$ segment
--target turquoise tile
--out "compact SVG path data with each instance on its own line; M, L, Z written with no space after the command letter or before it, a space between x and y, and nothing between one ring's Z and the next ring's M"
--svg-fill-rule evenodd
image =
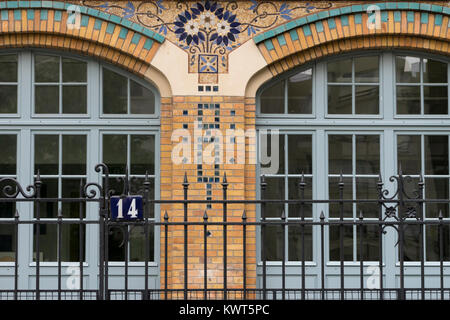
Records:
M44 9L41 9L40 12L40 20L48 20L48 10Z
M431 9L431 4L421 3L420 5L420 9L426 11L430 11Z
M348 17L349 16L345 15L340 17L341 19L341 25L344 26L348 26L349 24Z
M275 36L275 33L273 29L271 30L270 30L265 33L264 32L265 38L266 39L271 38ZM153 35L149 35L150 37Z
M447 15L450 15L450 7L443 7L443 13Z
M282 46L286 45L286 40L284 36L285 35L279 35L277 38L278 41L280 46Z
M264 39L263 34L258 34L260 35L255 36L253 39L256 44L257 44L263 40Z
M342 15L349 14L350 14L352 9L349 5L349 7L344 7L340 8L340 11Z
M138 44L142 36L139 34L135 33L132 38L131 43L136 44Z
M126 38L128 33L128 29L124 27L122 27L120 32L119 34L119 38L124 39Z
M149 50L150 50L153 44L153 40L149 39L147 39L144 45L144 49Z
M387 3L386 4L386 9L390 10L397 9L397 3L393 2L389 2Z
M334 18L331 18L327 20L329 28L331 29L335 29L336 28L336 24Z
M14 20L21 20L21 10L19 9L15 10L14 11Z
M437 14L435 17L435 25L441 26L442 25L442 21L443 17L441 14Z
M165 41L165 37L159 34L154 33L153 38L155 40L159 42L159 43L163 43Z
M88 8L87 14L88 13L90 15L97 17L99 16L99 11L91 8Z
M115 15L111 15L110 17L110 21L118 24L121 22L121 18Z
M18 8L18 2L16 1L7 1L7 8Z
M397 3L397 8L400 9L404 10L409 8L409 7L407 2L401 2Z
M130 28L132 26L133 22L127 19L123 18L122 17L121 22L122 25Z
M354 15L355 23L357 24L361 24L362 22L362 15L360 14L356 14Z
M112 23L108 23L108 25L106 31L106 32L110 34L114 33L114 30L116 25Z
M55 21L61 21L62 17L62 11L55 11L54 18Z
M304 17L297 19L296 22L297 26L302 26L306 24L307 22L306 18Z
M415 16L414 17L414 12L412 11L408 11L407 14L407 21L410 22L414 22Z
M332 9L334 10L330 10L329 13L330 17L337 16L339 16L341 13L339 9Z
M397 22L401 22L401 12L399 11L394 11L394 21Z
M329 11L325 10L326 11L321 11L317 13L317 14L320 19L324 19L329 17Z
M85 15L82 15L81 20L81 26L86 27L88 26L89 21L89 17Z
M274 47L272 41L269 39L270 40L266 40L264 43L265 46L268 51L274 50Z
M296 30L291 30L289 33L292 40L293 41L300 39L298 38L298 34Z
M31 9L28 9L27 12L27 19L30 20L34 20L35 15L35 11Z
M377 3L376 6L378 6L380 10L385 10L386 8L386 3Z
M30 3L30 7L33 8L37 8L41 7L41 1L31 1Z
M142 32L144 28L144 27L136 23L133 23L132 28L134 30L138 32Z
M98 19L95 19L94 28L96 30L100 30L102 25L102 21Z
M305 37L310 36L311 36L311 30L309 26L310 25L307 25L302 28L303 30L303 34L304 32Z
M88 8L83 6L79 7L80 9L80 13L83 14L88 14Z
M309 23L310 21L310 23L315 21L319 19L318 18L317 14L313 14L306 17L306 18Z
M65 9L64 4L63 2L54 1L53 4L53 8L58 9L64 10Z
M8 20L8 11L6 10L2 10L1 13L1 20Z
M30 4L30 1L19 1L19 8L29 8Z
M0 9L5 9L7 4L5 3L7 2L3 1L1 2L0 3Z
M362 12L363 8L362 10L362 5L352 5L352 11L353 13Z
M282 25L274 29L275 36L276 35L282 33L286 31L284 25Z
M387 22L388 20L388 12L384 11L382 12L381 13L381 21L383 22Z
M110 16L111 15L104 12L100 11L98 16L100 16L98 17L105 20L109 20Z
M423 12L421 14L421 23L424 24L428 23L428 14L429 13Z
M286 31L290 30L296 27L297 26L296 21L292 21L288 22L285 26Z
M410 2L409 4L409 8L413 10L419 10L420 7L419 3L414 2Z
M441 13L443 9L443 7L438 5L433 5L432 4L431 9L432 12Z
M52 8L52 1L42 1L42 7L47 8Z
M317 32L322 32L324 31L323 24L321 21L319 21L315 23Z

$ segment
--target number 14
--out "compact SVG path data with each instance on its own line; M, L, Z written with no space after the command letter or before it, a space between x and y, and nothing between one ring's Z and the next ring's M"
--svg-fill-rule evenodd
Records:
M132 218L137 218L138 214L138 210L136 208L136 199L132 199L132 201L128 211L127 214L129 216ZM118 210L118 214L117 218L122 219L124 218L123 213L123 199L119 199L118 203L117 204Z

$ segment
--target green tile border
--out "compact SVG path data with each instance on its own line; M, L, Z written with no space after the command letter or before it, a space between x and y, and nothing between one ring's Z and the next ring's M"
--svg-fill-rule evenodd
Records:
M287 23L257 35L252 40L257 44L295 28L305 26L318 21L340 16L345 16L351 14L366 12L367 8L372 5L377 5L382 10L386 10L398 12L394 17L398 19L398 13L408 10L408 22L410 18L409 13L413 11L421 11L425 21L429 13L437 13L445 15L450 15L450 7L448 7L432 4L413 2L385 2L383 3L378 3L359 5L352 5L344 7L321 11L287 22ZM382 11L382 17L387 17L387 11Z
M80 13L89 16L90 19L100 19L108 23L109 30L111 30L109 23L113 23L119 26L141 34L159 43L163 43L165 40L164 36L142 26L129 20L94 9L80 6ZM74 4L57 1L44 1L0 1L0 7L1 15L4 15L2 10L16 10L25 9L30 10L30 8L39 10L40 9L46 10L51 9L57 10L55 13L55 17L61 17L61 11L66 10ZM47 16L41 15L41 20L47 20ZM280 33L285 31L283 26L283 31L280 30Z

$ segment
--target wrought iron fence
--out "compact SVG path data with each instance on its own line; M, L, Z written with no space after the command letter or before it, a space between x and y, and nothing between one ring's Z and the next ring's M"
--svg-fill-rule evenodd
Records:
M28 219L24 219L18 209L12 219L0 219L0 225L11 225L14 229L14 241L13 288L0 288L0 300L27 299L37 300L44 299L100 299L137 299L141 300L156 299L324 299L367 299L371 300L394 299L450 299L450 287L444 280L449 274L446 270L446 263L450 257L444 255L445 250L444 229L450 225L450 220L439 210L436 219L427 219L424 215L424 205L432 203L444 204L448 208L450 204L450 199L424 199L424 182L421 177L415 190L411 192L404 186L413 180L400 174L389 179L396 184L396 191L390 194L384 187L381 176L377 182L377 199L344 199L344 182L342 175L338 183L339 198L330 200L307 199L304 195L306 184L303 176L298 185L300 197L294 200L266 199L265 194L267 183L263 175L260 185L262 200L231 200L227 198L228 183L225 174L222 183L223 200L189 200L189 184L186 174L182 185L184 196L179 200L157 200L149 198L150 180L146 176L141 189L135 193L143 196L144 218L136 221L118 221L111 218L110 198L115 191L110 188L110 177L107 164L98 164L94 169L103 176L103 185L95 182L80 184L79 198L41 198L42 181L38 172L33 184L24 189L15 178L0 178L0 185L4 185L0 204L26 202L33 202L34 214ZM57 286L53 289L41 288L42 277L40 255L35 255L35 280L33 289L19 287L18 241L19 243L19 225L31 225L39 231L40 225L57 225ZM80 225L79 242L79 276L83 280L85 250L83 227L94 225L98 227L99 246L98 265L98 286L94 289L85 288L82 280L79 284L79 288L72 290L63 289L62 276L61 239L62 225ZM282 258L278 265L281 284L278 288L267 284L268 263L265 248L265 241L259 242L260 262L257 267L261 270L260 285L249 284L248 277L249 256L248 252L249 228L254 228L264 240L267 227L278 227L282 233ZM145 238L144 272L141 276L143 288L134 288L129 286L129 254L128 250L129 228L143 227ZM420 265L420 286L413 288L405 285L405 229L415 225L419 228ZM222 229L223 273L221 288L208 286L208 244L209 229L212 225ZM365 284L363 243L365 238L362 229L367 226L372 226L378 229L378 260L376 264L381 275L375 288L368 288ZM288 226L298 226L302 238L299 280L294 286L286 283L285 233ZM169 288L168 270L169 265L168 250L170 242L169 231L176 227L182 228L183 237L183 288ZM109 271L111 267L108 258L108 236L114 227L122 231L125 254L123 269L123 289L111 288ZM357 263L359 267L359 286L345 286L347 264L344 255L344 226L354 226L359 234L358 243L360 252ZM227 229L231 227L240 229L242 244L242 284L229 287ZM434 267L438 269L439 286L426 286L427 277L423 233L426 226L438 227L439 258ZM189 238L190 230L196 226L203 237L203 283L194 287L189 283ZM388 228L394 229L399 239L396 244L386 244L397 247L399 280L395 287L386 287L384 277L385 261L383 255L384 240L383 236ZM330 227L339 227L339 287L329 287L325 270L327 263L325 258L328 248L325 240L326 230ZM154 289L149 285L150 237L149 230L152 226L158 228L164 241L160 276L162 285ZM317 257L319 286L309 287L306 282L308 266L305 255L305 228L313 227L319 235ZM41 218L40 204L49 202L64 203L79 203L79 218L66 219L59 209L56 219ZM370 203L377 205L378 217L374 219L366 219L361 211L357 219L344 219L344 205ZM178 204L183 207L183 221L173 221L165 211L161 219L149 219L149 212L154 204ZM215 203L222 206L222 221L210 221L206 210L202 218L189 216L189 205ZM298 219L290 219L281 211L277 219L267 219L267 204L298 204L299 214ZM334 219L327 218L323 210L309 219L305 219L304 208L312 204L337 205L339 216ZM227 218L228 206L233 204L255 205L259 214L250 219L244 210L239 220ZM85 218L86 203L98 203L98 217L94 219ZM119 178L123 183L122 198L130 194L130 178L127 173ZM39 232L34 232L34 252L40 252Z

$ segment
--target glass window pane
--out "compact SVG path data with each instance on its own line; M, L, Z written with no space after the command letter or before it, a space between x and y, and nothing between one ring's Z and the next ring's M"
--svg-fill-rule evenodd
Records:
M154 173L155 147L155 135L131 135L130 138L130 161L131 159L130 168L130 174L145 174L147 171L149 175Z
M0 218L13 218L15 213L16 207L15 203L13 202L0 202ZM4 180L4 181L0 183L0 198L6 198L5 190L9 195L16 193L14 192L17 192L17 185L8 180ZM10 188L6 191L5 188Z
M349 59L348 60L344 60L332 62L329 62L327 65L328 78L328 82L352 82L352 61L353 60Z
M266 226L264 232L264 239L263 237L266 261L283 261L283 242L282 238L283 232L281 226Z
M293 114L312 114L312 69L308 69L297 74L293 76L288 79L288 113Z
M447 83L447 70L448 66L447 63L444 63L439 61L428 59L423 59L423 82L426 83Z
M39 251L39 262L46 262L57 261L57 246L54 244L57 243L57 226L54 224L49 224L41 223L39 226L39 249L37 248L36 235L37 225L33 225L33 241L34 245L33 256L33 261L36 261L36 252Z
M425 178L425 199L449 199L449 178ZM443 217L448 218L449 216L449 203L442 203L430 202L425 204L426 214L426 218L438 218L441 210Z
M87 139L85 135L62 135L62 174L68 175L85 174L86 172L86 159L87 143Z
M352 86L330 85L328 87L328 114L352 114Z
M38 171L42 174L58 174L58 165L59 161L58 157L59 147L59 135L35 135L35 175Z
M424 96L424 114L448 114L448 86L423 86Z
M353 203L343 203L342 207L338 201L329 204L329 216L332 218L341 218L341 210L343 210L343 217L346 218L353 217ZM340 178L329 178L329 200L337 200L341 199L341 190L339 184ZM342 192L342 199L349 200L353 200L353 185L352 178L343 178L344 186Z
M363 246L362 257L364 261L379 261L379 227L374 225L368 225L362 227L362 242ZM361 258L360 241L361 243L360 234L360 228L357 228L357 260L360 262Z
M398 161L401 166L403 174L408 175L408 174L417 175L421 173L421 137L418 135L398 135L397 138L397 147Z
M62 198L78 198L83 197L83 188L86 182L85 179L79 179L72 178L74 179L62 179ZM62 211L63 217L68 218L76 218L85 217L85 203L81 202L62 202L61 207L62 205Z
M420 86L397 86L397 93L396 91L397 99L397 114L421 114L421 105Z
M302 226L288 226L288 256L289 261L302 261L302 240L304 236L304 261L313 261L313 256L312 252L313 248L312 239L312 226L304 226L304 234L302 237Z
M267 184L266 190L264 196L262 196L262 199L279 200L285 200L285 183L284 178L267 177L265 180ZM267 203L265 206L265 211L264 213L266 218L269 217L281 217L284 209L284 203Z
M2 155L0 158L0 174L9 175L16 175L17 151L17 139L16 135L0 135L0 145L2 149Z
M365 83L370 82L379 82L379 56L373 56L371 57L362 57L354 59L355 69L355 82L361 82Z
M127 135L103 135L103 161L109 168L111 174L124 174L127 163Z
M14 55L0 55L0 82L17 82L18 59L16 54L12 54Z
M312 135L288 135L288 173L295 174L302 174L300 173L308 174L312 173Z
M441 235L439 226L433 225L429 226L426 226L425 230L426 234L426 261L440 261L440 254L441 256L440 247L440 239ZM443 225L442 230L442 237L443 249L442 255L443 261L450 261L450 225Z
M62 240L61 247L61 261L66 262L75 262L80 261L80 228L83 228L83 233L84 237L82 239L82 246L85 247L85 241L86 229L84 225L74 224L69 224L67 225L63 225L61 229L61 236ZM83 253L82 261L85 261L85 254L86 250L84 248Z
M379 198L377 188L378 178L356 178L356 200L375 200ZM361 211L364 218L379 218L379 205L375 202L366 203L368 202L363 202L361 203L357 203L356 208L356 216L359 217Z
M130 80L130 110L131 114L151 114L155 113L155 98L154 94L151 90L144 87L132 80Z
M63 82L87 82L87 63L82 61L77 60L68 58L62 58Z
M272 174L277 174L275 173L284 174L285 172L285 147L284 149L285 141L285 135L272 132L266 134L260 133L260 148L261 164L261 168L269 170L270 169ZM279 143L272 148L272 140L277 141ZM276 151L278 147L278 152ZM278 168L276 167L278 163Z
M15 244L16 238L14 229L15 229L14 225L0 224L0 262L15 262L15 249L16 251Z
M410 224L403 228L404 232L404 261L420 261L420 251L421 243L420 245L421 240L419 234L420 236L420 227L417 225ZM401 249L399 246L399 252Z
M424 136L424 140L425 144L424 148L425 154L425 174L430 175L437 175L441 174L445 175L449 174L449 163L448 136L428 135Z
M87 114L87 86L63 86L63 103L62 112L65 114Z
M355 137L356 143L356 174L380 174L380 137L377 135L358 135Z
M0 113L17 113L17 86L15 85L0 85Z
M329 135L328 139L329 163L329 174L337 174L344 173L342 174L352 173L352 135Z
M129 235L130 247L129 257L130 261L145 261L146 255L145 235L145 231L144 227L140 226L135 226L131 231ZM149 256L148 261L154 261L154 226L148 226L148 252Z
M46 179L41 179L42 183L40 190L40 194L41 198L58 198L58 179L52 179L44 178ZM39 206L40 209L39 214L40 218L56 218L57 216L58 206L57 201L46 201L40 203ZM37 217L37 205L35 202L34 207L34 216Z
M114 72L107 69L103 68L103 113L108 114L127 114L128 89L127 78Z
M43 55L35 55L35 82L59 82L60 78L59 69L60 61L59 57Z
M289 204L288 206L289 210L287 216L290 217L302 217L302 213L304 217L312 217L312 203L307 203L302 206L298 203L299 204ZM288 194L290 200L296 200L301 199L301 191L299 185L301 178L288 178ZM304 190L304 195L303 199L312 199L312 178L305 178L304 182L306 183Z
M55 114L59 113L59 86L35 86L35 113L50 114L52 113Z
M330 261L340 261L341 246L340 242L341 230L341 226L329 226L329 235ZM343 261L353 261L353 226L347 225L342 226L343 242Z
M284 107L285 81L280 81L270 87L265 89L262 93L260 97L260 101L261 113L285 113Z
M125 247L123 244L124 236L124 232L123 228L127 226L114 226L109 228L108 243L108 261L125 261Z
M355 114L379 114L379 86L363 86L359 85L355 87Z
M396 83L416 83L420 82L420 58L407 56L396 56Z

